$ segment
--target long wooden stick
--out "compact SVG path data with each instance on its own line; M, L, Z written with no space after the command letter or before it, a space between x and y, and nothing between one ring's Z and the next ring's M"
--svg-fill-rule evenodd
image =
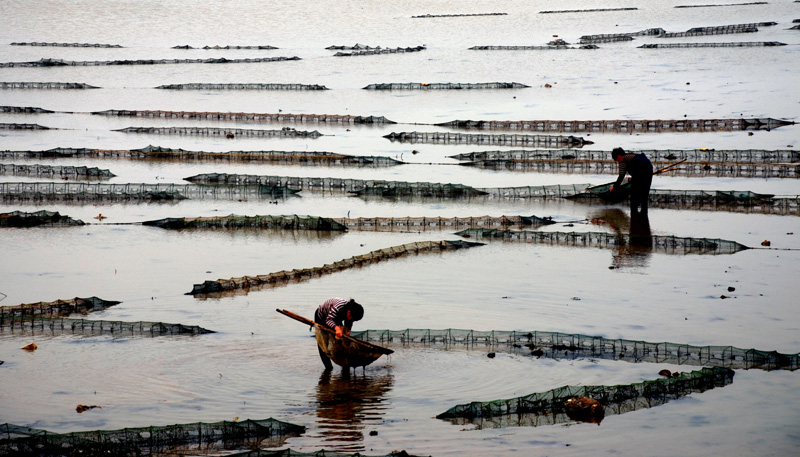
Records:
M335 331L325 326L319 324L304 317L284 309L276 309L276 311L286 316L306 324L320 329L327 332L335 335ZM360 345L368 347L372 350L386 354L390 354L394 352L393 350L376 345L372 343L357 339L348 335L343 335L342 338Z

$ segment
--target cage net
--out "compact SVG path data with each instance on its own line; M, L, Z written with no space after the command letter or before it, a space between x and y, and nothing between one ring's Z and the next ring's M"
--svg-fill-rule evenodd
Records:
M162 85L155 87L156 89L175 90L295 90L300 91L307 90L311 91L320 90L328 90L327 86L321 85L298 84L288 83L284 84L276 83L190 83L186 84L176 84Z
M54 113L54 111L41 108L37 107L30 107L8 106L0 106L0 112L8 113L31 114L47 114Z
M96 89L100 87L90 85L83 83L50 82L0 82L0 89L61 89L59 90L68 89Z
M116 176L108 170L95 167L77 166L60 166L36 164L0 164L0 175L45 177L54 178L70 178L74 179L81 178L92 178L107 179Z
M415 132L392 132L383 137L393 141L408 143L459 144L498 145L536 147L560 147L564 148L581 147L586 144L592 144L592 142L585 140L581 137L552 135L510 134L472 134L441 132Z
M644 44L638 47L639 48L649 49L662 48L701 48L712 47L716 48L727 47L764 47L785 46L785 43L774 41L766 41L764 42L732 42L698 43L694 42L690 43L656 43Z
M574 247L616 248L628 246L634 246L638 248L646 248L651 252L682 255L689 254L733 254L750 248L737 242L719 239L668 236L670 235L642 235L622 233L592 232L573 232L510 230L486 228L472 228L459 231L456 235L477 240L498 239L540 244Z
M330 218L311 216L283 215L244 216L234 215L214 217L180 218L168 218L142 222L146 226L153 226L166 229L227 229L250 228L261 228L297 230L347 231L348 225Z
M221 199L264 198L285 198L297 192L296 190L263 186L248 186L242 185L214 186L190 184L160 184L138 183L115 184L105 183L47 182L1 182L0 187L0 197L3 201L24 200L57 201L171 201L189 199Z
M226 421L211 423L195 423L120 429L65 433L61 434L12 424L0 424L0 455L21 457L78 455L87 456L115 455L120 456L132 456L218 452L227 449L243 449L261 446L280 446L286 438L304 433L305 427L270 418L262 420Z
M348 124L395 124L396 122L391 121L382 116L365 116L318 114L262 113L227 112L168 111L164 110L105 110L91 113L95 115L100 115L124 117L160 118L169 119L225 120L230 121L277 122Z
M672 400L733 383L734 370L726 368L703 368L695 371L679 373L662 378L625 385L603 386L567 386L514 398L463 404L457 405L436 416L439 419L462 423L477 422L484 428L514 425L547 425L572 421L567 401L576 397L590 398L599 402L605 407L605 414L620 414L631 411L660 405Z
M794 124L794 122L767 118L723 118L719 119L705 119L649 120L645 119L635 120L539 120L517 121L481 120L457 120L435 124L439 126L466 129L495 130L509 130L554 133L584 132L589 133L601 133L605 132L622 133L695 132L730 131L765 129L769 130L777 127ZM412 132L405 135L417 134L417 132Z
M273 57L257 58L235 59L220 58L200 59L147 59L125 60L101 61L74 61L61 59L43 58L37 61L21 62L0 62L0 68L27 67L49 67L72 66L106 66L129 65L149 65L172 64L212 64L235 63L257 63L282 61L301 60L299 57Z
M401 217L397 218L389 217L363 218L338 218L334 220L344 225L351 230L374 231L414 231L437 230L455 230L467 228L520 226L518 227L539 227L556 223L549 217L525 216L503 216L497 217L483 216L481 217Z
M736 369L793 370L800 368L800 353L790 354L753 349L743 349L730 346L702 346L665 342L660 343L635 340L603 338L599 336L543 331L482 331L463 329L406 329L402 330L373 330L353 331L352 337L384 345L419 346L447 349L460 348L501 350L512 353L557 359L595 358L630 362L667 363L678 365L707 366Z
M22 228L40 226L46 226L50 227L61 226L81 226L86 224L81 220L77 220L67 216L63 216L58 212L42 210L35 212L28 212L16 211L0 214L0 227L11 227Z
M43 126L37 124L15 123L0 123L0 129L5 130L49 130L49 127Z
M42 302L29 303L11 306L4 306L0 307L0 314L6 317L65 317L75 313L86 314L91 312L104 310L122 302L105 300L97 297L90 297L86 298L77 297L70 299L61 299L49 302Z
M144 148L128 150L120 150L77 148L58 148L42 151L0 151L0 157L25 157L48 158L78 157L95 158L126 158L139 160L178 161L197 160L195 161L211 160L249 163L255 161L292 164L323 165L331 166L340 165L373 166L377 167L398 165L403 163L390 157L374 156L349 156L330 152L312 151L229 151L225 152L193 151L160 147L151 145Z
M655 163L667 163L680 160L686 160L692 162L745 164L754 163L764 164L771 163L800 163L800 152L793 150L774 150L752 149L735 150L721 149L691 149L687 150L671 149L641 149L634 151L628 151L642 153ZM605 162L612 163L610 151L577 149L571 150L557 149L553 150L541 149L539 150L506 150L484 151L458 154L449 157L462 161L534 161L538 160L549 161L555 160Z
M117 337L138 336L192 335L206 334L215 332L195 325L188 325L173 323L139 321L131 322L108 320L98 320L20 315L13 315L0 314L0 332L8 332L29 335L57 335L68 334L89 336L102 335L108 335Z
M195 284L193 290L186 295L203 295L241 289L247 289L283 285L289 282L298 282L349 269L364 266L391 259L413 255L454 250L478 246L483 244L458 240L454 241L442 240L444 241L433 241L417 242L376 250L319 267L289 270L282 271L265 275L250 276L212 281L208 280L201 284Z
M323 135L317 131L300 131L290 128L285 128L278 130L264 130L254 129L203 127L127 127L127 128L112 130L115 131L129 133L155 134L162 135L193 135L204 136L243 137L275 137L298 138L316 138Z
M524 84L513 82L489 82L487 83L382 83L370 84L364 87L365 90L463 90L486 89L517 89L531 87Z

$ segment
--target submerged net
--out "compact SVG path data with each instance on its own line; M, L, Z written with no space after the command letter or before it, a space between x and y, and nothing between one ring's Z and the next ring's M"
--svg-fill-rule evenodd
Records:
M527 88L531 86L514 82L509 83L497 82L491 82L489 83L385 83L371 84L364 87L365 90L463 90L486 89L512 89Z
M125 456L154 455L163 453L208 452L230 449L252 448L264 445L271 447L281 445L286 438L304 433L306 427L270 418L262 420L226 421L211 423L198 423L105 430L66 433L62 434L10 424L0 425L0 455L27 457L76 455L89 456Z
M329 90L323 85L269 83L190 83L186 84L173 84L157 86L156 89L177 90Z
M795 122L766 118L722 118L720 119L703 119L653 120L642 119L638 120L545 120L516 121L458 120L435 124L439 126L468 129L491 130L505 130L559 133L581 132L590 133L601 133L605 132L618 133L700 132L731 131L770 129L793 124Z
M658 253L686 255L687 254L733 254L750 248L734 241L718 239L682 237L659 235L644 235L598 232L566 232L492 229L488 228L471 228L456 233L456 235L479 240L492 239L499 239L529 243L574 247L617 248L632 248L642 251Z
M346 115L312 114L270 113L218 112L178 111L154 110L107 110L91 113L97 115L129 117L180 119L219 120L265 122L325 123L336 124L395 124L396 122L389 120L382 116L362 116Z
M534 393L516 398L460 404L436 416L436 418L461 423L477 422L481 428L488 428L515 425L535 426L571 422L571 414L566 401L576 397L586 397L600 402L605 408L605 414L620 414L635 410L661 405L672 400L718 387L723 387L733 382L734 371L727 368L703 368L695 371L678 373L667 378L662 378L625 385L605 386L601 385L589 386L565 386L543 392Z
M154 146L150 145L144 148L128 150L93 149L85 148L58 148L42 151L0 151L0 157L25 157L48 158L78 157L97 158L126 158L138 160L161 160L185 161L192 160L199 161L210 160L236 162L264 162L336 166L371 166L378 167L398 165L404 163L388 157L372 156L349 156L330 152L314 151L230 151L224 152L192 151Z
M112 130L121 132L130 133L156 134L163 135L188 135L211 136L221 136L230 138L237 137L258 137L303 138L316 138L323 135L317 131L300 131L290 128L285 128L278 130L266 130L254 129L203 127L127 127L127 128Z
M127 60L101 61L73 61L60 59L44 58L37 61L21 62L0 62L0 68L25 67L49 67L72 66L105 66L128 65L148 65L171 64L213 64L236 63L256 63L297 60L301 60L298 56L292 57L279 57L257 58L235 59L219 58L201 59L149 59Z
M46 201L173 201L188 199L219 199L226 198L230 199L255 198L285 198L297 192L296 190L263 186L214 186L190 184L159 184L137 183L119 184L60 182L2 182L0 186L0 200L5 201L27 200Z
M60 166L36 164L0 164L0 175L23 176L42 176L54 178L55 177L71 177L74 179L79 177L84 178L91 177L104 179L116 176L108 170L95 167L77 166Z
M347 231L348 227L342 223L330 218L312 216L282 215L241 216L232 214L228 216L214 217L180 218L169 218L142 222L146 226L153 226L168 229L225 229L260 228L298 230Z
M629 362L666 363L678 365L707 366L736 369L791 370L800 369L800 353L791 354L753 349L743 349L731 346L702 346L665 342L657 343L637 340L613 339L587 335L544 331L481 331L462 329L408 329L404 330L368 330L353 332L352 337L384 345L396 344L405 346L418 345L448 349L461 347L499 350L526 355L559 359L595 358Z
M34 334L40 334L45 333L54 335L67 334L73 334L90 336L101 335L109 335L117 337L131 336L195 335L213 333L213 331L194 325L190 326L176 323L152 322L143 321L131 322L107 320L94 320L52 317L24 316L0 314L0 331L9 331L13 333Z
M30 317L34 316L43 317L65 317L75 313L85 314L96 311L104 310L122 302L116 301L109 301L94 297L83 298L78 297L65 300L60 299L52 302L40 302L0 307L0 313L8 318L15 317Z
M265 275L250 276L212 281L206 281L201 284L195 284L193 290L186 295L201 295L243 289L280 286L290 282L298 282L353 268L366 266L379 262L396 258L427 253L455 250L484 245L459 240L453 241L445 240L441 241L433 241L417 242L376 250L319 267L302 269L286 270Z
M383 137L395 141L413 143L454 144L472 144L540 147L561 147L566 148L581 147L592 142L579 137L569 136L547 135L505 134L470 134L439 132L393 132Z
M28 212L16 211L0 214L0 227L10 227L21 228L41 226L53 227L58 226L81 226L86 224L81 220L77 220L67 216L63 216L56 212L42 210L35 212Z
M83 83L46 82L0 82L0 89L96 89L100 87L90 85Z

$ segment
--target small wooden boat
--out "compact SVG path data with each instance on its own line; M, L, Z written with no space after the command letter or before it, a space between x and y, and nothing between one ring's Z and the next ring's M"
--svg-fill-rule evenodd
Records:
M276 311L300 322L315 327L317 344L328 357L335 363L343 367L363 367L372 363L382 356L391 354L395 351L346 335L337 339L334 331L313 321L284 309L276 309Z

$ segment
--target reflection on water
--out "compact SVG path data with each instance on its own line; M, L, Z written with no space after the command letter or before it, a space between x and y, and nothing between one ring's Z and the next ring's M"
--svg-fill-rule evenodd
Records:
M370 374L351 374L349 370L343 370L337 373L326 371L321 374L315 394L317 423L320 431L320 437L327 443L325 447L337 451L357 452L363 450L364 428L370 424L377 424L381 419L386 408L386 396L393 384L393 376L389 374L378 376Z
M592 220L598 223L605 223L618 237L617 248L612 257L612 268L630 268L639 269L646 268L653 250L653 242L648 213L634 212L629 217L625 211L618 208L606 208L593 213ZM629 241L626 241L626 234L630 234Z

